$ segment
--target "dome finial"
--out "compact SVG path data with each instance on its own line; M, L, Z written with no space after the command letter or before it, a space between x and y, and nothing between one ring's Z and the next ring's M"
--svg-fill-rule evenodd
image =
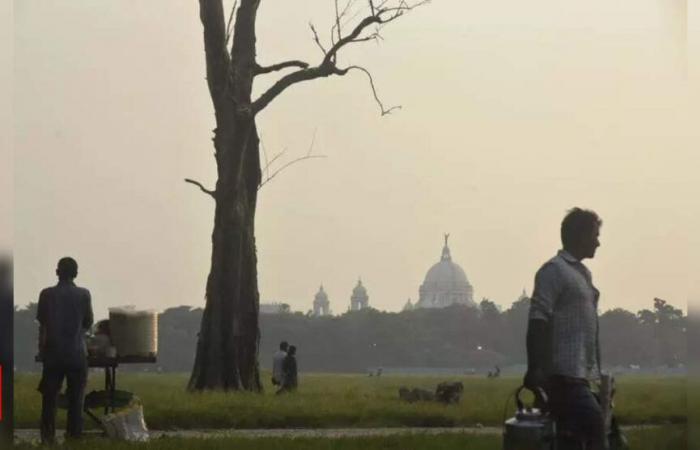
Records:
M443 248L441 257L441 261L451 261L451 256L450 251L448 245L448 241L450 234L448 233L444 233L444 235L445 243Z

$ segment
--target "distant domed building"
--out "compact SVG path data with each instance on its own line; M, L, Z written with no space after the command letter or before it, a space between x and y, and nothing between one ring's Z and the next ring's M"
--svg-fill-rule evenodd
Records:
M369 306L369 299L366 288L362 284L361 279L358 279L358 282L353 291L351 296L350 311L356 311L370 307Z
M449 234L445 234L445 242L440 261L431 267L426 274L425 279L419 290L419 301L413 306L416 308L441 308L456 304L473 305L473 288L470 284L465 273L461 267L452 260L448 243Z
M329 301L328 296L324 290L323 286L321 285L318 292L316 293L313 304L313 316L325 316L331 314L330 309L330 305Z

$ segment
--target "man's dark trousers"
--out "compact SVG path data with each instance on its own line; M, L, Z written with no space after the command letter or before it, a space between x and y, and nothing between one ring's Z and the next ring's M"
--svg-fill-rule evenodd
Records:
M80 366L44 365L41 382L39 388L42 398L41 433L42 442L50 443L55 441L55 424L58 396L65 377L67 385L66 394L68 404L67 425L66 436L70 438L76 438L81 436L83 428L83 420L82 416L84 399L84 392L87 379L87 365Z
M555 376L549 379L547 392L549 396L549 405L557 423L558 441L557 450L603 450L607 448L602 409L597 399L592 392L589 384L586 380Z

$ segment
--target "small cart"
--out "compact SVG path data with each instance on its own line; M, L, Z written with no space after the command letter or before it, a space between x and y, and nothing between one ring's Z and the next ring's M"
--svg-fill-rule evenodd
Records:
M114 412L116 408L128 405L134 395L133 393L117 389L117 368L122 364L149 364L156 363L157 359L155 355L143 356L125 356L109 357L102 355L90 355L88 358L88 368L103 368L105 376L104 381L104 390L96 391L92 391L85 396L83 411L87 415L101 427L102 423L98 416L91 411L93 409L103 408L105 415ZM58 408L67 409L67 401L64 395L60 394L58 401ZM41 363L41 359L38 355L35 360Z

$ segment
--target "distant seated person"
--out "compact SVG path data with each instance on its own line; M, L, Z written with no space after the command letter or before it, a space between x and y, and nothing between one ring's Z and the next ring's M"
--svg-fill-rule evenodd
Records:
M82 413L84 400L83 396L88 374L85 335L92 325L93 317L90 292L86 289L75 285L74 281L78 273L78 263L72 258L66 257L59 260L56 272L58 284L41 291L38 302L37 317L39 324L39 354L43 363L42 377L38 389L42 395L41 432L42 443L51 444L55 442L55 425L57 401L64 379L67 383L66 395L68 402L67 429L66 434L67 438L77 438L81 436L83 429Z
M297 363L295 355L296 355L296 347L293 345L288 347L287 355L283 363L283 376L281 388L277 391L277 395L284 392L290 392L296 390L298 385Z
M272 381L272 385L278 386L282 386L283 376L283 365L284 361L287 356L288 344L286 341L282 341L279 345L279 350L274 353L273 358Z

